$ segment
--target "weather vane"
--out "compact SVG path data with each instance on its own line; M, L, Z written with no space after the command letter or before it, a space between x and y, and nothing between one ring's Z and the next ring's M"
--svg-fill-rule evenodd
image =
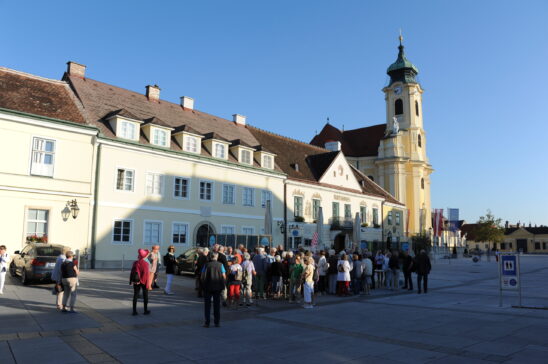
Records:
M402 45L403 40L402 31L400 27L399 32L399 37L400 45Z

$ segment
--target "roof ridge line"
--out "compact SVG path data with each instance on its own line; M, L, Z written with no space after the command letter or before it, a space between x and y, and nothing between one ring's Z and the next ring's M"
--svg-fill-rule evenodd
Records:
M53 79L41 76L36 75L26 72L13 69L1 66L0 67L0 71L4 71L35 79L45 81L62 85L67 85L67 82L66 82L62 80Z
M284 139L290 140L290 141L299 143L314 148L314 149L318 149L324 152L331 152L330 150L302 141L292 138L263 129L255 126L251 124L248 124L247 127L253 128L271 135Z

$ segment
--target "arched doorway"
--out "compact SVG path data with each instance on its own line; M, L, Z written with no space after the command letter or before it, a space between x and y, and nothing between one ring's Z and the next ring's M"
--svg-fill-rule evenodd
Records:
M341 251L345 249L345 234L340 233L340 234L337 235L334 240L334 249L337 254Z
M209 247L210 245L210 239L212 235L215 235L215 231L213 226L208 222L205 222L198 224L195 232L196 240L195 238L196 246L201 247Z

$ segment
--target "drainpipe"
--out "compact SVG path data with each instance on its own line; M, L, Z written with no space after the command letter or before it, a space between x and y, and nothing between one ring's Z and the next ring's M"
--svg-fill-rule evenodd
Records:
M384 199L381 203L381 215L380 213L381 219L381 240L383 246L385 244L384 233L384 206L385 202Z
M99 189L100 169L101 156L102 144L98 143L97 151L97 155L95 173L94 199L93 212L92 228L91 251L91 269L95 269L96 254L97 224L98 198Z
M284 240L283 244L285 252L287 249L287 185L284 180L284 183L284 209L283 222L284 230L284 234L283 232Z

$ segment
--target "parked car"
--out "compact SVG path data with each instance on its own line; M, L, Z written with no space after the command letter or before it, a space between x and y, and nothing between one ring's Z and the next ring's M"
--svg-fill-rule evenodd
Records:
M54 269L57 257L63 252L64 246L42 243L29 243L20 251L15 251L10 266L10 273L13 277L20 276L22 284L26 285L33 281L45 281L50 282L53 269Z
M190 273L194 274L195 272L196 262L198 254L197 248L190 248L183 253L177 257L177 265L178 267L177 274L186 273Z

